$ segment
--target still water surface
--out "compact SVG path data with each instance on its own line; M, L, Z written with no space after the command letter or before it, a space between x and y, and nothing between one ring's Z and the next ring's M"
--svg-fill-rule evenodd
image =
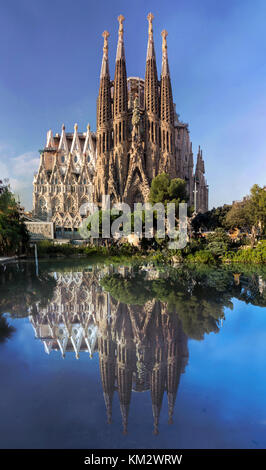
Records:
M8 265L0 270L0 448L266 448L266 279L264 270L198 268L193 270L183 269L161 269L150 266L115 266L73 260L67 261L40 262L37 276L34 264L30 262Z

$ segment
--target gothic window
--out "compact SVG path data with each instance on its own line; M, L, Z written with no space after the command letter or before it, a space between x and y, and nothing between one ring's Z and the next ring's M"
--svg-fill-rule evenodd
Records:
M65 157L63 155L61 158L61 162L64 163L65 161Z
M66 203L66 207L67 211L69 211L70 212L75 210L74 203L74 199L70 197L70 198L67 199Z
M41 197L39 200L38 207L38 211L40 216L44 216L47 215L47 206L46 201L45 199Z
M60 205L59 200L58 198L54 198L52 201L52 207L53 211L58 211L60 209Z
M90 160L90 156L87 157L87 161L89 164Z
M86 182L86 178L83 179L83 183L85 186Z
M74 160L75 164L78 160L78 158L75 154Z

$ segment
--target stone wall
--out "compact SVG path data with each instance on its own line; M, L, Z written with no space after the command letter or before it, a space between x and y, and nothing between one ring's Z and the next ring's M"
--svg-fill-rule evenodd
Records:
M54 224L51 222L30 222L26 221L25 224L30 234L31 241L32 240L53 239L54 239Z

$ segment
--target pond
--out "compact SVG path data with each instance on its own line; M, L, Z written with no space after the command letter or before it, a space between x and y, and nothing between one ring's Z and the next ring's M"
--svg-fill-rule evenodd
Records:
M266 277L264 268L250 270L244 267L209 268L157 267L148 264L138 265L115 265L84 260L52 260L40 262L37 271L34 263L27 261L0 267L0 448L61 448L104 449L135 448L141 449L172 448L266 448L266 317L264 308L266 303Z

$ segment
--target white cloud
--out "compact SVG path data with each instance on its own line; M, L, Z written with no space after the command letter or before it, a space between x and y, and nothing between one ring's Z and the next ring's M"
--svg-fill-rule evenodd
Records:
M32 208L32 191L33 187L32 185L34 173L38 170L39 162L39 154L31 151L17 156L12 155L10 149L4 145L0 144L0 179L8 178L12 190L19 196L23 206L24 204L27 210Z

